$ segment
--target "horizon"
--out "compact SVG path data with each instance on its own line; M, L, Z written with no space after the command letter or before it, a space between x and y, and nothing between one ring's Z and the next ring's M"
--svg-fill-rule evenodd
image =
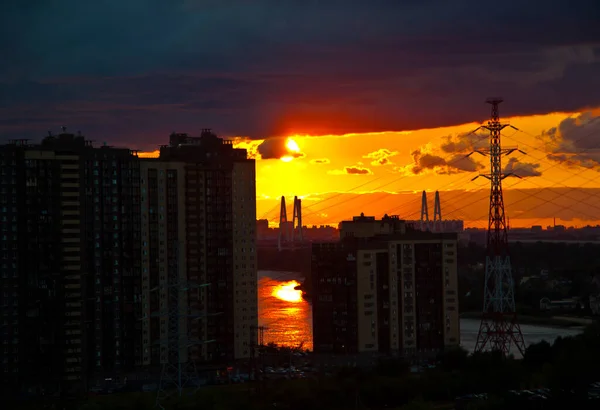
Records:
M277 224L281 196L291 197L296 196L303 200L304 223L308 226L336 226L341 221L364 212L379 218L387 213L397 215L406 220L420 219L421 191L440 192L443 219L463 220L466 228L483 228L487 227L489 183L485 178L473 178L486 171L485 157L465 156L488 142L485 133L471 134L479 123L468 123L443 128L320 136L300 135L252 140L246 138L219 136L234 142L234 147L246 149L249 157L256 160L257 219L268 219L271 226ZM504 123L518 126L518 130L502 136L503 146L520 147L524 152L503 159L504 172L513 172L521 177L506 179L503 183L507 216L513 228L537 225L549 226L554 219L564 226L600 225L600 208L594 202L600 195L600 139L595 138L600 131L600 108L583 112L559 113L500 119ZM140 158L157 158L158 150L137 152ZM429 208L433 209L433 200L431 196Z
M503 146L517 146L528 155L516 152L503 160L504 171L522 176L503 181L507 214L515 227L529 220L600 221L600 137L600 27L595 19L596 1L556 1L540 7L513 0L496 5L491 13L474 0L465 0L458 6L438 0L422 2L384 2L334 1L275 4L272 0L240 1L175 0L168 2L130 0L126 6L115 0L81 6L76 0L62 0L49 5L26 7L3 3L0 8L5 30L19 34L0 41L6 50L0 80L0 142L18 138L33 139L63 124L107 145L136 147L143 154L155 152L171 132L190 132L209 127L256 158L257 217L277 218L271 209L281 195L305 198L307 224L332 224L363 209L376 217L395 210L407 218L417 211L408 192L441 190L443 213L477 226L486 223L488 210L480 190L488 190L488 181L472 178L488 169L490 164L478 154L465 156L485 144L485 133L469 134L490 117L490 106L483 102L492 95L501 95L500 119L517 127L503 130ZM70 21L48 30L44 21Z

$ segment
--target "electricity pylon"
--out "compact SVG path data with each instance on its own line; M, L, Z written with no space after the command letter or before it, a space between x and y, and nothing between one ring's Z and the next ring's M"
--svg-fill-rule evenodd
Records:
M173 246L173 256L170 260L166 286L157 286L149 291L167 290L168 309L152 313L150 317L167 318L167 338L156 341L155 345L160 346L161 354L164 347L167 351L166 360L161 360L162 366L159 384L156 399L156 406L164 410L164 401L175 395L181 397L185 388L199 386L199 379L194 361L189 354L189 348L197 345L214 342L214 340L201 341L189 339L187 328L190 322L210 316L218 315L220 313L210 314L191 311L188 300L189 290L207 287L210 284L194 284L181 279L179 271L179 247L177 241Z
M475 352L490 350L499 351L508 356L512 343L523 354L525 350L524 339L517 318L514 296L514 288L508 244L505 211L502 188L502 180L510 175L519 176L512 173L504 173L502 167L502 157L517 151L525 153L517 148L501 148L501 131L507 127L517 128L500 122L498 105L504 100L500 98L490 98L485 102L492 105L490 121L478 128L474 132L482 128L489 131L489 149L484 149L473 151L490 158L490 174L479 175L490 180L490 192L489 215L487 238L487 252L485 269L484 302L482 318L475 348Z

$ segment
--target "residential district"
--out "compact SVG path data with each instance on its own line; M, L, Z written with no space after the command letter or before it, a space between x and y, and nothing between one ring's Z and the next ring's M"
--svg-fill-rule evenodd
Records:
M264 221L256 221L255 163L243 149L205 129L198 138L173 132L157 158L142 158L135 150L104 145L97 147L80 134L63 131L46 136L38 143L18 139L0 146L1 287L0 382L3 397L73 397L116 389L158 390L167 364L193 363L202 379L229 377L229 382L243 373L252 379L278 362L259 369L254 363L260 342L257 309L257 272L260 264L293 263L307 275L303 290L313 303L313 352L296 352L306 359L306 371L321 366L368 366L383 357L400 358L411 363L432 363L440 353L460 346L458 246L477 242L483 231L464 230L462 223L452 223L449 229L422 229L419 223L387 215L380 219L359 213L351 220L340 222L339 227L305 227L305 244L288 259L273 245L279 234ZM598 227L581 233L558 227L546 230L536 227L521 234L529 240L540 240L540 235L570 235L570 240L596 240ZM523 283L547 280L547 269L520 276ZM545 309L564 308L550 294L538 303Z

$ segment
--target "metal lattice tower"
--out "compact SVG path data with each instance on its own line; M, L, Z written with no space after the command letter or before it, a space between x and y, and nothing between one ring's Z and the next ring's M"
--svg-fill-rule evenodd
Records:
M269 329L264 326L251 326L250 333L251 362L251 367L253 373L254 371L255 380L258 380L260 375L259 368L263 368L263 362L262 362L264 346L264 331ZM256 354L258 350L260 363L256 359ZM258 335L257 335L255 331L258 331Z
M166 289L168 310L152 313L152 317L166 318L168 322L167 329L167 339L162 339L155 343L160 346L162 354L163 347L167 349L167 360L162 363L162 367L156 400L156 406L162 409L165 400L175 395L181 397L185 388L198 387L198 376L195 364L189 353L190 347L215 341L199 341L189 339L187 329L189 321L206 317L211 315L195 313L191 311L188 298L190 290L204 288L210 284L195 285L181 280L179 269L179 245L175 242L169 264L171 268L168 273ZM156 291L166 288L165 286L159 286L151 290Z
M515 175L511 173L505 174L502 169L502 157L517 151L521 151L516 148L501 148L501 131L507 127L517 128L500 122L498 105L502 102L502 98L490 98L485 102L492 105L491 118L487 124L480 127L474 132L482 128L488 130L490 134L489 149L473 151L490 158L490 173L482 176L490 180L491 189L490 196L484 290L484 302L482 318L475 348L475 352L480 352L488 350L500 351L505 355L509 355L512 343L523 354L525 350L524 339L517 318L514 296L514 289L508 245L506 220L502 189L502 180L508 176Z

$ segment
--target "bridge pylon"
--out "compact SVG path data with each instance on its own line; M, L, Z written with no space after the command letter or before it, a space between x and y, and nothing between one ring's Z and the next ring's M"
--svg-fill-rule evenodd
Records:
M284 249L294 249L297 243L302 243L303 239L302 216L301 199L296 196L294 197L293 214L292 221L288 221L286 204L285 199L285 195L281 197L279 225L278 242L278 248L280 251Z

